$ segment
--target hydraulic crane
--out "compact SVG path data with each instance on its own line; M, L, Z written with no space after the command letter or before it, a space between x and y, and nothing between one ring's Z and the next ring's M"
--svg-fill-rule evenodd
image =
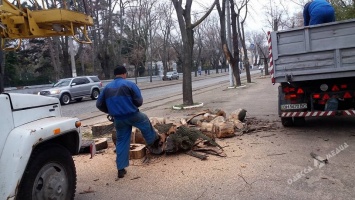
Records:
M40 38L56 36L73 36L74 40L80 43L92 43L87 33L88 27L93 25L93 18L85 13L78 12L78 4L77 0L41 0L40 2L36 0L28 0L33 5L30 7L23 7L20 0L14 0L13 4L7 0L2 0L2 4L0 6L0 36L2 40L2 45L4 48L5 40L19 40L17 48L4 49L7 50L15 49L19 48L22 39ZM80 4L85 7L85 0ZM83 39L78 38L79 33L81 35Z

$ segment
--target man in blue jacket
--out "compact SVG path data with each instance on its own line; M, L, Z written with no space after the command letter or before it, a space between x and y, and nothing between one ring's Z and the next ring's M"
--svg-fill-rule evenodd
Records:
M159 136L155 131L151 124L149 118L144 113L140 112L138 108L143 104L143 99L140 90L136 84L130 81L126 80L127 74L126 68L123 66L118 66L114 71L115 79L110 83L106 85L97 100L96 107L101 111L107 113L113 117L116 130L116 161L118 172L118 178L123 178L126 173L125 168L129 166L129 155L132 126L137 127L141 132L147 144L148 149L155 154L159 154L163 152L158 148Z
M335 13L334 9L330 3L329 4L327 0L314 0L312 1L307 3L304 7L303 15L304 19L304 26L314 25L319 24L331 22L335 22Z

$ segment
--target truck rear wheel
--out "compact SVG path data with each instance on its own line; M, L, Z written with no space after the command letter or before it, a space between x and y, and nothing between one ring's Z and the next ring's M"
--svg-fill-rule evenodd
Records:
M304 126L306 124L305 117L294 117L294 125L297 126Z
M65 148L59 145L52 144L49 146L44 146L35 150L32 154L21 181L16 199L42 200L47 199L70 200L74 199L76 187L76 171L73 159L69 151Z
M281 117L281 122L284 127L290 127L294 125L292 117L286 117L288 118L284 117Z

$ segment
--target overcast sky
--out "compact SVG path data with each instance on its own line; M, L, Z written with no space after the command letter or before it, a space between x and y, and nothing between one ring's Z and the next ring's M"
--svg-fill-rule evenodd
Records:
M260 30L260 32L262 28L267 31L268 27L264 26L267 22L266 17L266 8L271 6L267 6L271 2L268 0L250 0L250 3L248 7L249 13L247 17L247 25L246 29L251 31L256 30ZM302 6L299 6L303 3L296 3L298 2L302 2L302 0L272 0L275 2L275 6L281 8L281 3L279 2L284 2L283 5L286 6L290 13L292 13L302 11ZM193 0L193 5L192 9L195 10L201 10L206 9L211 6L214 0ZM235 1L238 2L238 0Z

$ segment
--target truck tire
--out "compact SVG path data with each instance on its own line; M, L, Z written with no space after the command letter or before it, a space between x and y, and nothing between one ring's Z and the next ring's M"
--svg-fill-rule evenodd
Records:
M30 157L29 162L23 175L16 198L18 200L26 199L27 200L43 200L47 199L68 200L73 200L75 195L76 185L76 171L73 159L69 151L60 145L52 144L41 147L35 150Z
M65 94L62 94L61 98L60 96L60 101L62 105L68 105L70 102L71 98L69 94L67 93L63 93Z
M290 127L294 125L292 117L281 117L281 122L284 127Z
M91 96L92 100L94 100L98 99L100 93L98 89L93 89Z
M305 117L294 117L293 122L294 120L294 125L297 126L304 126L306 124Z

